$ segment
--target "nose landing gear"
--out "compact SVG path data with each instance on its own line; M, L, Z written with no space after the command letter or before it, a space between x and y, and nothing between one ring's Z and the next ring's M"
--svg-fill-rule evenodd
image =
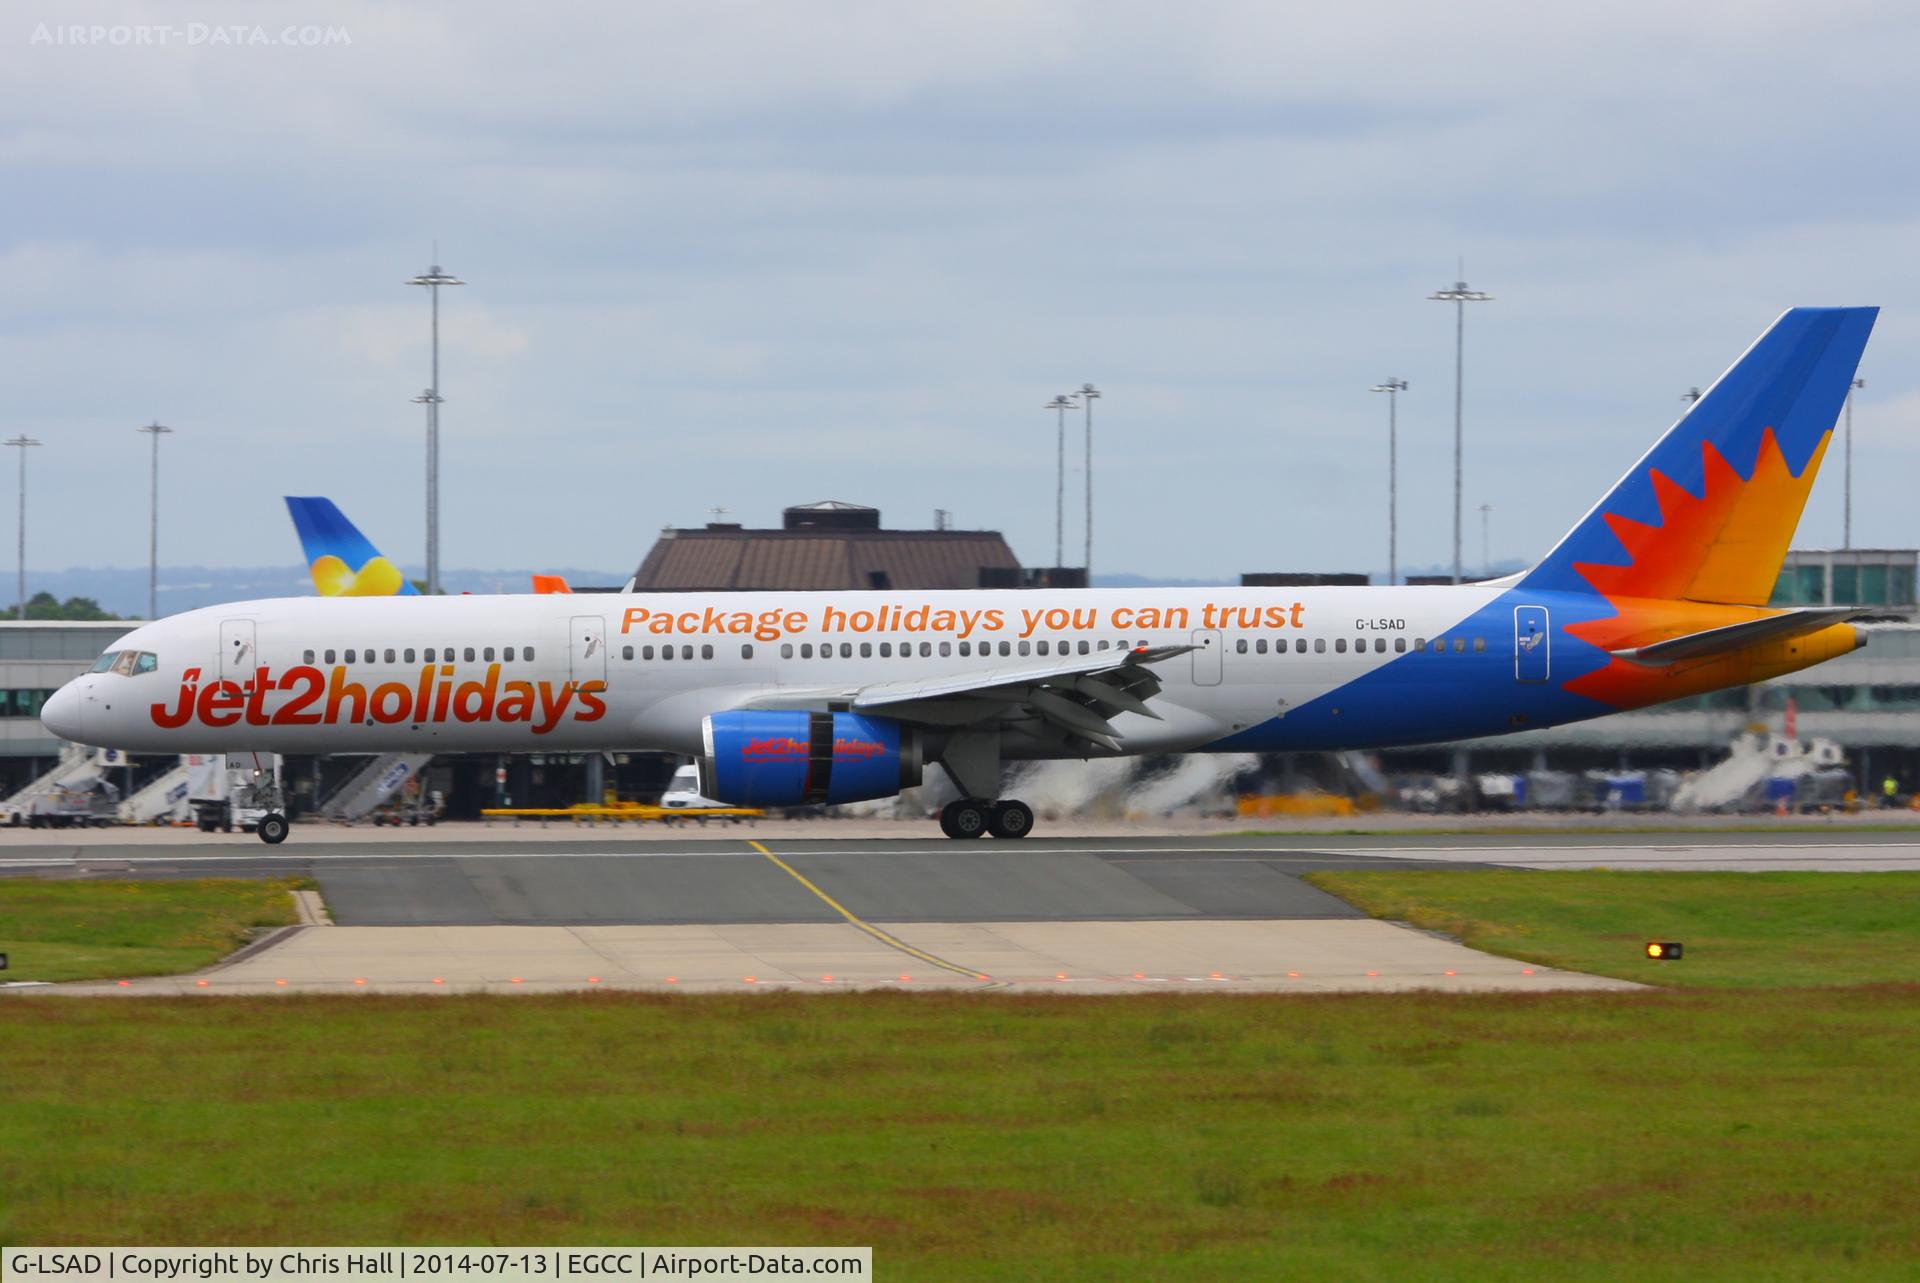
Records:
M1021 801L1010 799L988 802L976 799L959 799L944 806L939 819L940 827L946 836L953 839L973 839L989 834L1002 841L1023 838L1031 831L1033 823L1032 809Z

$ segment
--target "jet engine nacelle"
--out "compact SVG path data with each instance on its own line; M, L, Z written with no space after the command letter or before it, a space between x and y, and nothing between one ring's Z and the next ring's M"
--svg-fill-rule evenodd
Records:
M775 711L735 711L708 716L703 723L704 753L699 763L702 794L733 806L783 806L851 802L888 797L921 783L922 757L919 729L894 721L841 712Z

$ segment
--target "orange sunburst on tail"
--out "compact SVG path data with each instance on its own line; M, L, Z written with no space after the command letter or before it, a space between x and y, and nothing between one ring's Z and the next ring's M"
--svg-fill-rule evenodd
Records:
M1601 515L1628 554L1624 566L1576 561L1574 569L1615 608L1613 616L1568 625L1566 631L1608 652L1634 647L1772 614L1764 609L1831 435L1825 433L1797 475L1786 462L1772 427L1764 430L1751 476L1743 480L1711 440L1702 442L1702 493L1696 496L1656 468L1649 472L1661 519L1650 524L1608 512ZM1748 681L1751 656L1743 651L1675 671L1613 659L1607 665L1565 684L1568 690L1620 707L1634 707Z

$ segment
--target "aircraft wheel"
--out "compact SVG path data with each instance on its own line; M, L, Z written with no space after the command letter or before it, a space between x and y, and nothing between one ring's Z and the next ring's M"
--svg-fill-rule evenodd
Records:
M288 835L290 826L286 818L278 813L269 813L261 818L257 826L257 833L261 840L270 846L282 843Z
M1008 799L997 802L990 809L987 819L987 827L993 838L1005 840L1025 838L1031 832L1034 817L1030 807L1021 801Z
M941 811L940 826L946 836L953 839L969 839L981 837L987 832L988 809L984 803L970 799L961 799L950 803Z

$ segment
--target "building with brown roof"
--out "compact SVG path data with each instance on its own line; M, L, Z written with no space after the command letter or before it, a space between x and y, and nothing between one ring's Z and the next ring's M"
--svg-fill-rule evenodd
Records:
M737 523L712 522L702 528L666 528L636 572L636 591L821 590L893 589L912 590L1020 587L1026 581L1021 565L1000 532L939 529L883 530L878 509L833 501L786 508L780 529L749 529Z

